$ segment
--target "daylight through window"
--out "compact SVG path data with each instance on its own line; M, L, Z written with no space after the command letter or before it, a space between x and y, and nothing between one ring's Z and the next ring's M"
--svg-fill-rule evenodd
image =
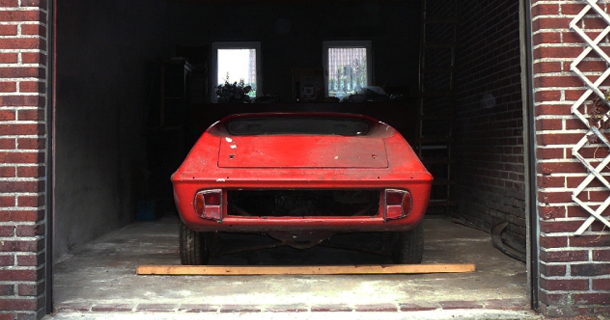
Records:
M239 83L243 81L243 86L250 86L252 90L247 94L253 99L262 92L261 71L260 42L219 42L213 44L213 56L212 65L216 72L212 71L211 86L212 92L216 92L217 85L224 85L226 81L232 84L236 82ZM217 101L215 94L212 99L213 103Z
M256 77L257 73L256 66L256 49L218 49L217 55L218 57L218 61L217 84L223 84L226 80L230 83L239 82L243 80L246 86L252 86L252 91L248 94L252 97L256 97Z
M370 85L371 72L370 67L370 42L364 41L359 42L351 42L345 43L325 42L325 64L328 70L327 87L329 96L344 96L358 92L362 88Z

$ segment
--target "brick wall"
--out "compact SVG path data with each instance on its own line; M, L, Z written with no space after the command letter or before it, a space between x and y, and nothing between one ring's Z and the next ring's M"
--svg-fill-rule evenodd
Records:
M585 91L584 83L570 70L570 64L584 49L584 43L577 34L569 29L569 23L584 7L585 1L532 1L534 56L535 107L537 138L538 203L540 234L540 294L541 310L550 316L571 316L579 314L598 314L610 311L610 232L597 222L582 236L573 235L588 215L571 200L572 191L584 180L586 173L584 166L572 155L572 148L586 133L585 126L571 114L571 106ZM594 183L580 198L595 205L606 199L610 193ZM607 66L593 55L579 67L592 78L596 78ZM607 25L597 17L593 15L580 25L595 35ZM582 152L587 159L602 158L608 154L607 148L599 145L591 145ZM608 1L602 1L602 8L609 10ZM608 38L602 44L608 49Z
M44 261L45 199L45 153L46 137L45 110L47 98L45 94L47 5L45 0L0 0L0 319L31 319L40 318L43 314L45 303Z
M519 28L519 2L500 0L477 1L477 5L460 6L459 48L457 56L457 93L455 129L456 145L457 198L459 202L458 213L468 220L487 230L503 220L509 223L507 234L525 249L525 208L523 140L523 110L521 94L521 78Z

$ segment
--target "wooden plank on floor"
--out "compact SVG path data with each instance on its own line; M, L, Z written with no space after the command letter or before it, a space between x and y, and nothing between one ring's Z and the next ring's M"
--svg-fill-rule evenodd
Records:
M436 273L458 273L473 272L477 270L474 264L429 264L411 265L400 264L396 265L339 265L317 266L247 266L225 265L202 265L198 266L180 265L142 265L137 267L137 274L140 275L337 275L360 274L413 274Z

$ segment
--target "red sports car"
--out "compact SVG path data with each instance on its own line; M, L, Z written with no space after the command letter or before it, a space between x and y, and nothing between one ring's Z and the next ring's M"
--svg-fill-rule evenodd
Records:
M172 177L175 201L182 220L180 232L180 251L182 264L206 264L210 254L215 234L229 232L265 233L285 245L302 249L311 247L324 242L336 233L357 232L375 232L385 235L384 252L392 256L394 263L421 263L423 251L423 230L421 224L428 202L433 178L420 161L408 143L395 129L384 123L363 115L323 113L265 113L232 115L210 126L196 143L185 160Z

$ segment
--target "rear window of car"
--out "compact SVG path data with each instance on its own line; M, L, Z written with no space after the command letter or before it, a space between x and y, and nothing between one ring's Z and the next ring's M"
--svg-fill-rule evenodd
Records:
M369 122L363 119L335 117L249 117L245 118L233 119L227 122L226 127L230 134L236 136L261 135L327 135L356 136L365 135L370 131L370 126Z

